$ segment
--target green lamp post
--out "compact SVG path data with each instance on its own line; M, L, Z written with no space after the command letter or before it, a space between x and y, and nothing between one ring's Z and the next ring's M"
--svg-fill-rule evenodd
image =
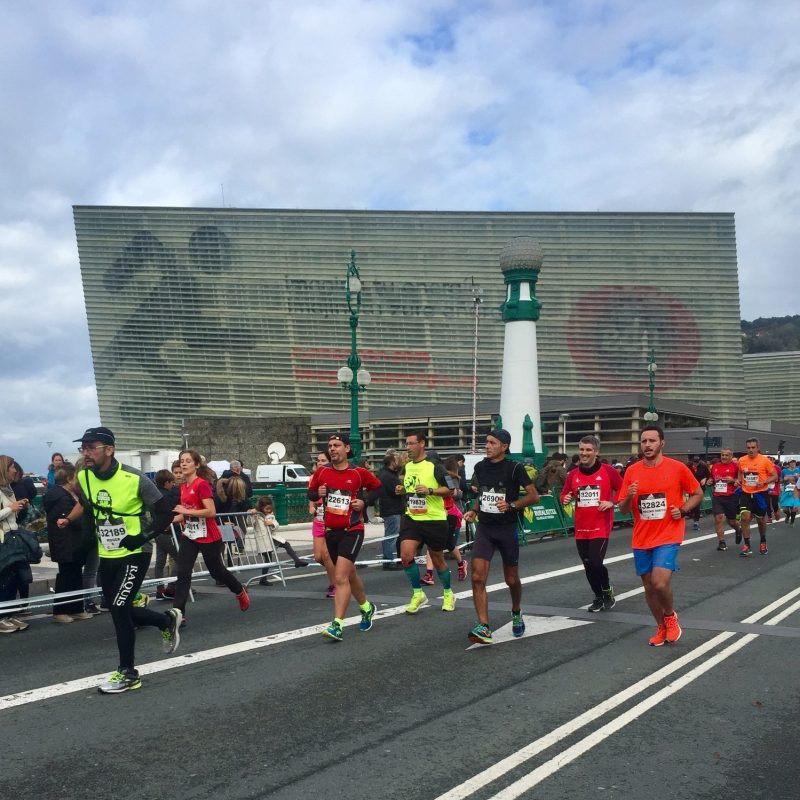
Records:
M350 442L355 463L360 459L362 446L359 422L359 393L366 391L371 381L370 373L361 367L361 361L357 351L357 331L362 299L362 286L356 262L356 253L352 249L347 269L345 291L347 304L350 315L351 343L351 351L347 361L347 365L339 368L336 379L350 392L351 405Z
M649 403L648 408L643 417L646 422L651 423L655 423L658 419L658 414L656 409L654 397L655 383L655 377L657 366L655 359L655 349L651 348L647 367L649 376Z

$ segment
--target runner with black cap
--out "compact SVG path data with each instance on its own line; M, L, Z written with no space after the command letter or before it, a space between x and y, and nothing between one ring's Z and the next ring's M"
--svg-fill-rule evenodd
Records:
M309 481L308 498L314 502L321 500L324 508L323 520L327 550L333 563L336 590L334 598L335 617L322 634L335 641L342 641L344 619L351 595L356 599L361 612L360 631L370 631L376 606L367 599L363 582L357 573L355 563L364 540L364 522L365 502L361 494L378 490L382 483L366 468L352 466L348 459L351 454L349 436L338 433L331 436L328 443L329 465L319 465Z
M152 554L142 547L172 522L174 514L169 502L152 482L138 470L118 462L115 457L115 436L108 427L88 428L79 439L85 466L78 474L85 532L98 538L101 586L114 623L119 653L119 667L98 689L101 693L112 694L140 688L142 684L134 664L135 628L139 626L154 626L162 631L164 652L171 653L178 647L181 612L175 608L161 614L144 607L135 607L131 604L145 577ZM148 509L153 515L153 526L145 529L144 514Z
M495 550L499 550L503 563L504 577L510 591L512 603L512 632L515 637L521 637L526 629L521 610L522 585L519 576L518 512L524 508L539 502L539 495L523 464L506 458L512 439L507 430L497 428L486 436L486 458L476 464L471 484L478 497L474 505L464 516L466 522L478 521L472 553L472 577L473 599L478 619L477 623L468 635L470 641L483 644L492 644L492 630L489 624L488 598L486 588L490 565Z

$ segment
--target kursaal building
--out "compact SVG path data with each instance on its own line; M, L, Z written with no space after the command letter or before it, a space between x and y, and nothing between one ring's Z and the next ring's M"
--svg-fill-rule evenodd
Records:
M202 416L249 417L326 413L347 409L350 399L335 377L349 354L350 333L344 287L350 251L355 249L364 291L357 339L361 358L372 379L361 408L472 403L474 312L479 297L478 402L499 402L504 328L499 309L506 295L498 258L504 246L516 236L533 236L542 244L543 265L536 292L543 309L537 326L540 395L581 397L648 390L648 355L654 347L658 366L656 396L705 406L723 423L743 421L741 332L734 218L730 213L528 213L158 208L75 206L74 216L101 417L124 447L171 447L181 444L182 419Z

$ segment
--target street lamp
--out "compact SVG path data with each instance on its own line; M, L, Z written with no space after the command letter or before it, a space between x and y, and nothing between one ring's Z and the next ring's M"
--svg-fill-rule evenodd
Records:
M560 424L559 435L561 453L566 453L567 445L567 432L566 423L570 416L567 412L560 414L558 419Z
M347 305L350 313L351 345L351 351L347 361L347 365L340 368L337 373L337 381L350 391L351 403L350 442L353 454L353 460L357 461L361 454L361 440L359 422L358 396L360 392L366 391L371 381L370 373L361 366L361 361L357 352L357 339L356 335L362 299L361 294L362 286L358 269L356 263L356 253L352 249L349 263L347 268L345 289Z
M655 349L651 348L647 367L649 375L649 403L648 408L643 417L646 422L655 423L658 419L658 414L656 410L654 398L655 380L655 376L657 369L657 365L655 361Z
M482 302L482 289L475 286L474 277L472 279L472 287L474 314L473 358L472 399L472 420L471 443L471 453L477 453L477 398L478 376L479 312L480 306Z

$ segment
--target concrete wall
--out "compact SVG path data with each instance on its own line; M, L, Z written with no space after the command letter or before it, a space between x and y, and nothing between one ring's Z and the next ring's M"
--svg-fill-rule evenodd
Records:
M186 420L189 447L199 451L208 460L223 459L227 460L238 459L255 472L255 467L261 463L269 463L267 452L268 445L279 440L286 446L285 460L297 462L311 468L311 454L308 449L311 438L310 417L303 415L296 416L243 418L221 417L199 417Z

